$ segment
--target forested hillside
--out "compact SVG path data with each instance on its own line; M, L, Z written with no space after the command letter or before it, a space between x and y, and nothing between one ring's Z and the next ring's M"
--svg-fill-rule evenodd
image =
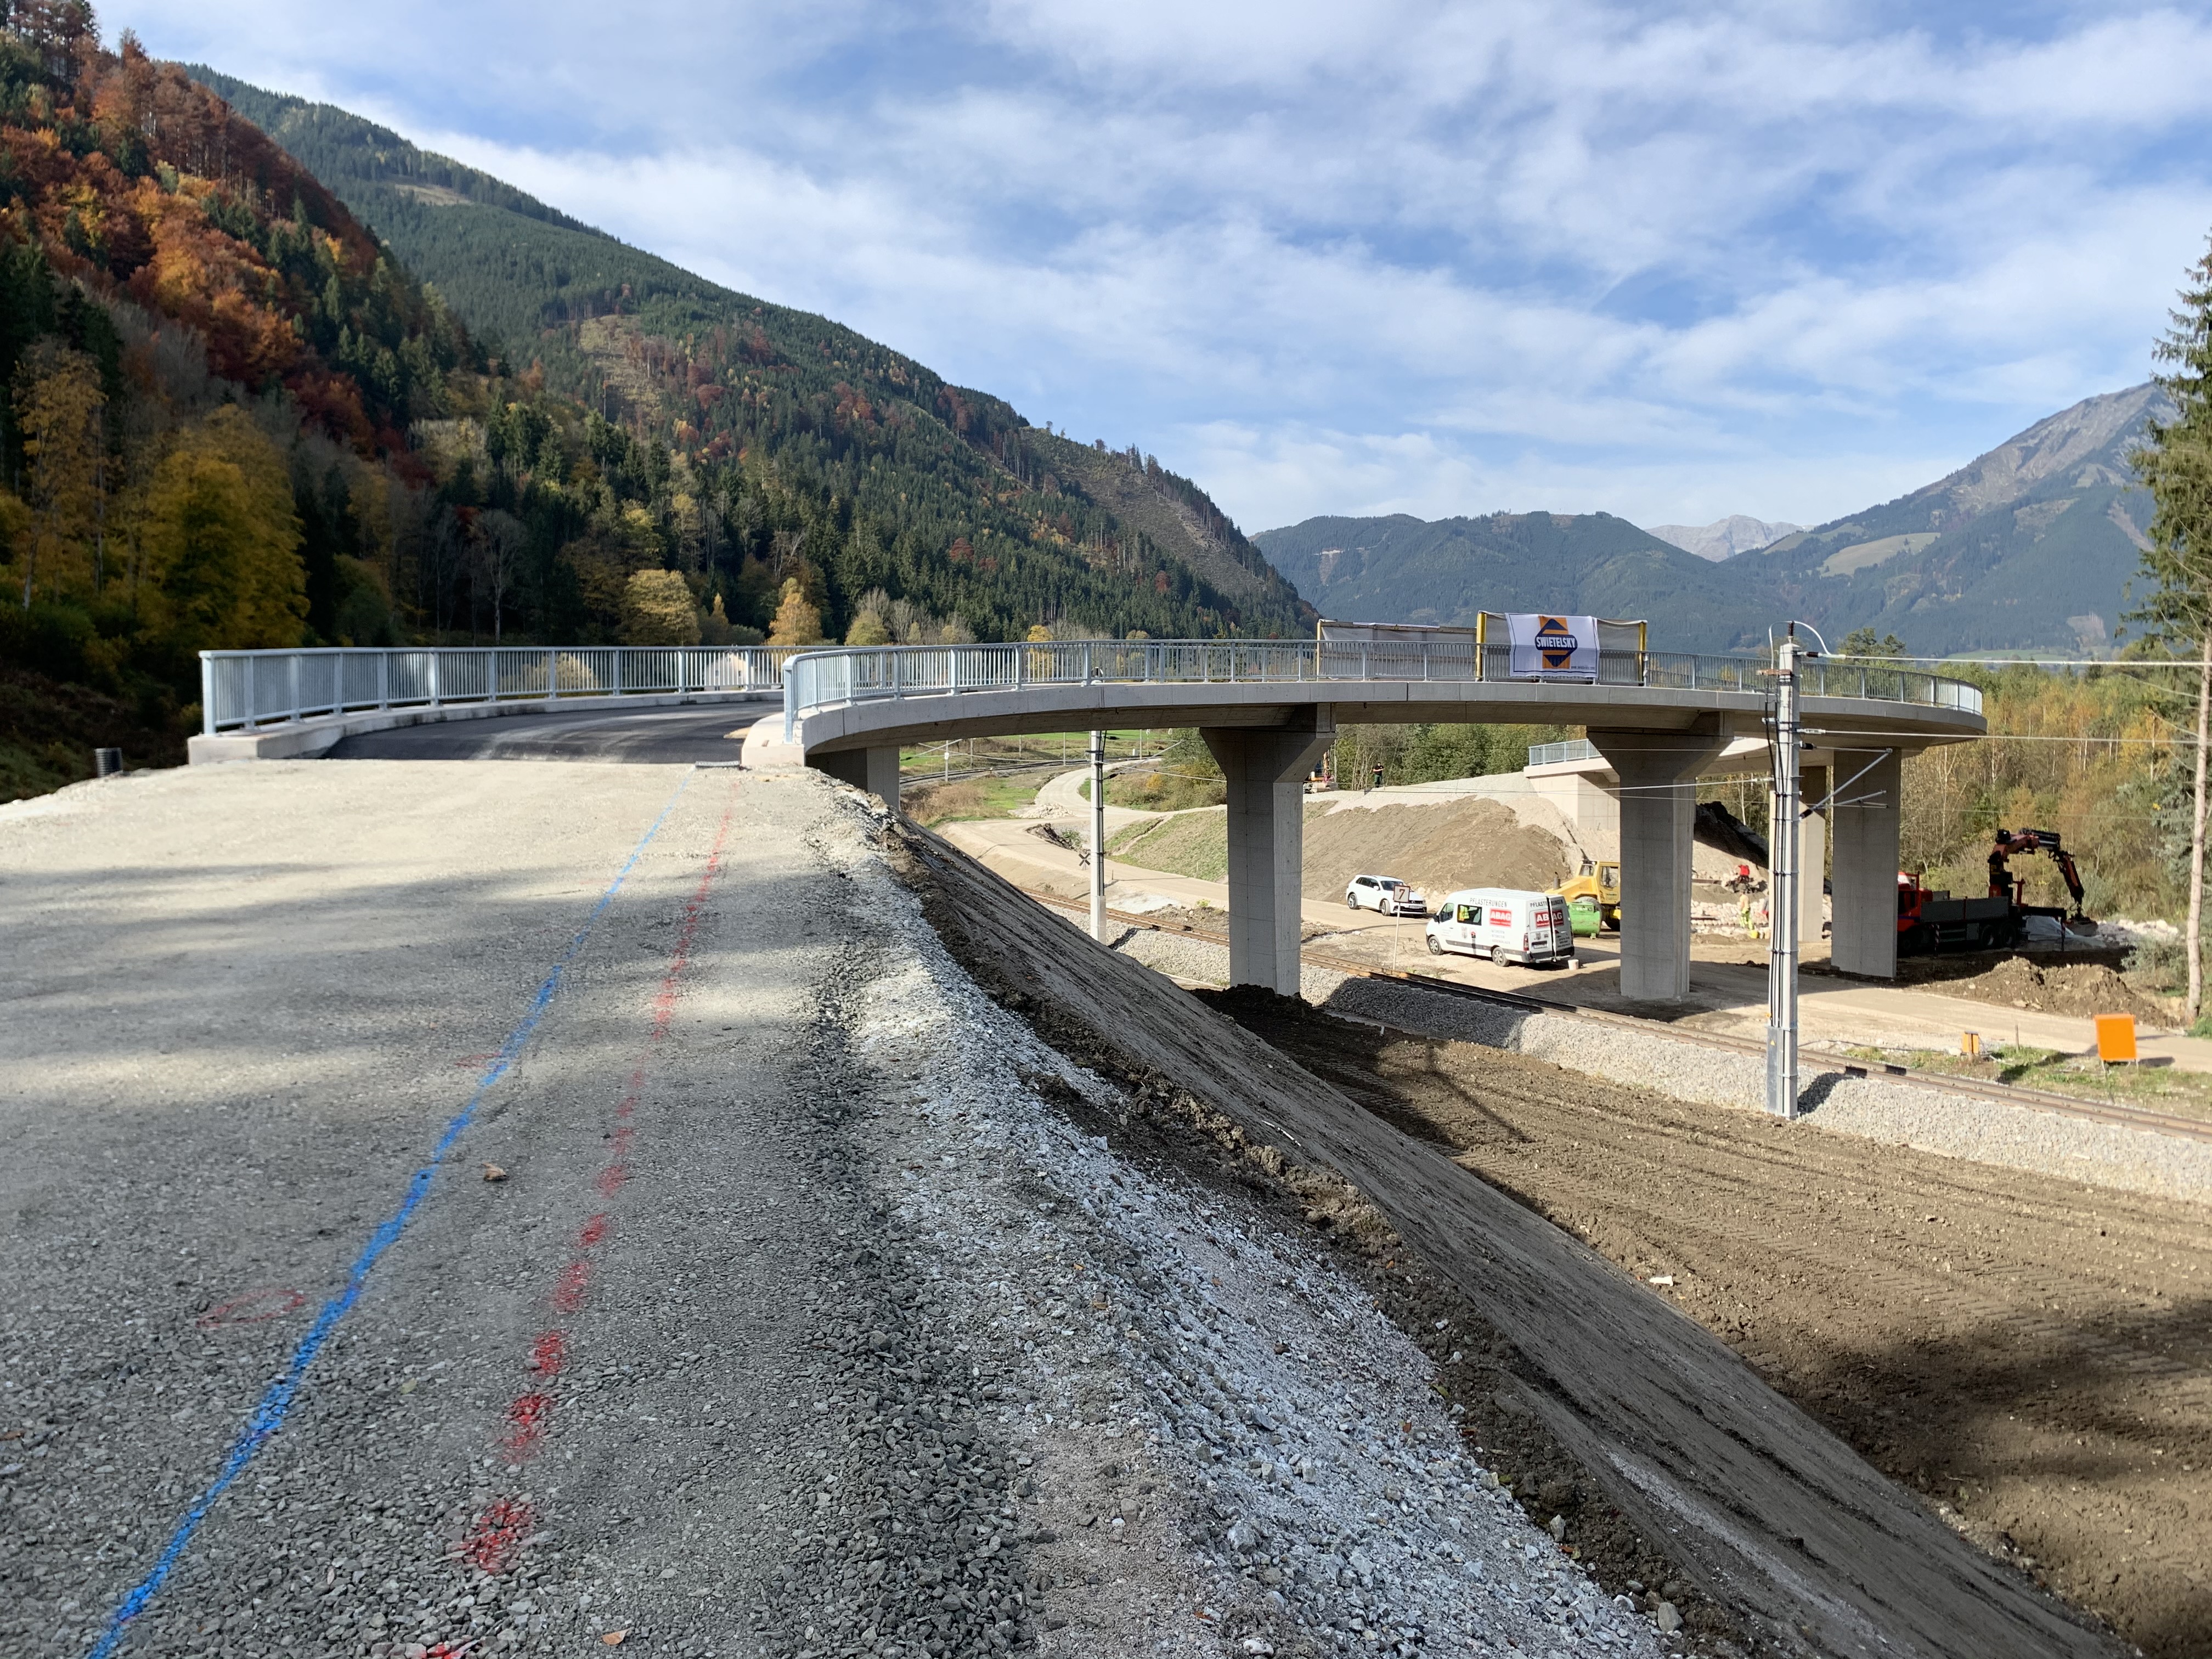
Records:
M406 528L420 520L431 475L410 446L410 428L471 408L482 365L465 331L294 161L173 67L151 63L127 34L118 53L100 50L87 6L18 2L0 39L0 792L29 793L83 769L85 741L123 742L142 760L172 756L200 648L392 633L391 556Z
M495 349L538 383L635 435L670 447L700 524L673 561L727 596L732 617L766 627L792 552L821 579L815 597L832 632L844 631L862 594L880 587L990 639L1056 623L1068 631L1182 635L1299 633L1307 623L1294 592L1194 486L1141 456L1073 443L1030 425L1000 398L949 384L922 365L826 319L732 292L583 225L502 183L339 109L262 90L198 65L191 70L261 125L334 191Z

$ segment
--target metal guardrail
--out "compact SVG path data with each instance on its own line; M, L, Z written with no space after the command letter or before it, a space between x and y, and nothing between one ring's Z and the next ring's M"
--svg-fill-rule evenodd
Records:
M1534 767L1600 758L1599 752L1592 743L1586 738L1542 744L1530 746L1528 750L1528 767Z
M801 712L845 702L1046 684L1512 681L1510 645L1467 641L1097 641L980 645L844 648L749 647L343 647L201 653L204 732L380 709L632 695L783 691L787 735ZM1803 665L1803 696L1875 699L1980 713L1978 688L1920 671L1814 659ZM1765 659L1625 651L1601 653L1597 684L1656 689L1761 692Z
M1467 641L1095 641L818 650L790 658L784 665L785 740L794 740L799 715L810 710L860 702L1054 684L1305 684L1368 681L1433 683L1513 682L1510 646ZM1599 685L1762 693L1765 659L1629 651L1600 653ZM1914 670L1810 664L1802 696L1864 697L1980 713L1982 694L1973 686Z
M518 702L552 702L579 696L779 691L781 664L804 647L549 647L332 648L201 652L203 730L206 734L315 717L383 709Z

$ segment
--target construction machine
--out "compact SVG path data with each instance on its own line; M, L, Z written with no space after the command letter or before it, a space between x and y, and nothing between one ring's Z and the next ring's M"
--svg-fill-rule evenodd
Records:
M2081 912L2084 888L2074 858L2064 850L2059 832L2038 830L1996 830L1988 861L1990 880L1987 896L1961 899L1922 887L1915 876L1901 872L1899 878L1898 921L1899 956L1929 954L1948 950L2014 949L2024 939L2029 917L2047 916L2074 933L2093 933L2098 925ZM2046 853L2056 861L2073 907L2032 906L2024 902L2025 878L2013 874L2008 861L2013 855Z
M1620 924L1620 866L1616 861L1595 863L1585 855L1580 873L1555 890L1573 907L1577 900L1583 901L1585 908L1595 906L1605 930L1619 931Z

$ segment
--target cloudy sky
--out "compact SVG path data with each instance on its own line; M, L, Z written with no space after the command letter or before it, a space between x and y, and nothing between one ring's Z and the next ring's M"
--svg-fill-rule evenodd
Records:
M150 49L368 113L631 241L744 291L831 315L1079 438L1139 444L1201 481L1249 530L1326 513L1609 510L1639 522L1701 522L1730 512L1815 522L1915 488L2071 401L2141 381L2172 292L2212 227L2212 7L1722 0L1681 5L1486 0L1482 3L787 0L722 4L425 0L109 0L105 27L135 27Z

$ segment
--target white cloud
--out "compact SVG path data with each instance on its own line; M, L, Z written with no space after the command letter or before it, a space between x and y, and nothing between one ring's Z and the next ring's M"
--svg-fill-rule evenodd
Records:
M1080 435L1140 442L1206 484L1249 525L1372 506L1430 513L1595 505L1640 521L1700 522L1732 510L1808 521L1922 483L2056 407L2141 378L2172 290L2212 220L2212 24L2172 7L1984 16L1972 30L1882 24L1849 7L1745 0L1695 6L1516 0L1475 5L969 0L921 9L865 0L683 9L392 3L374 14L286 0L150 1L107 13L161 51L357 108L718 281L837 318Z

